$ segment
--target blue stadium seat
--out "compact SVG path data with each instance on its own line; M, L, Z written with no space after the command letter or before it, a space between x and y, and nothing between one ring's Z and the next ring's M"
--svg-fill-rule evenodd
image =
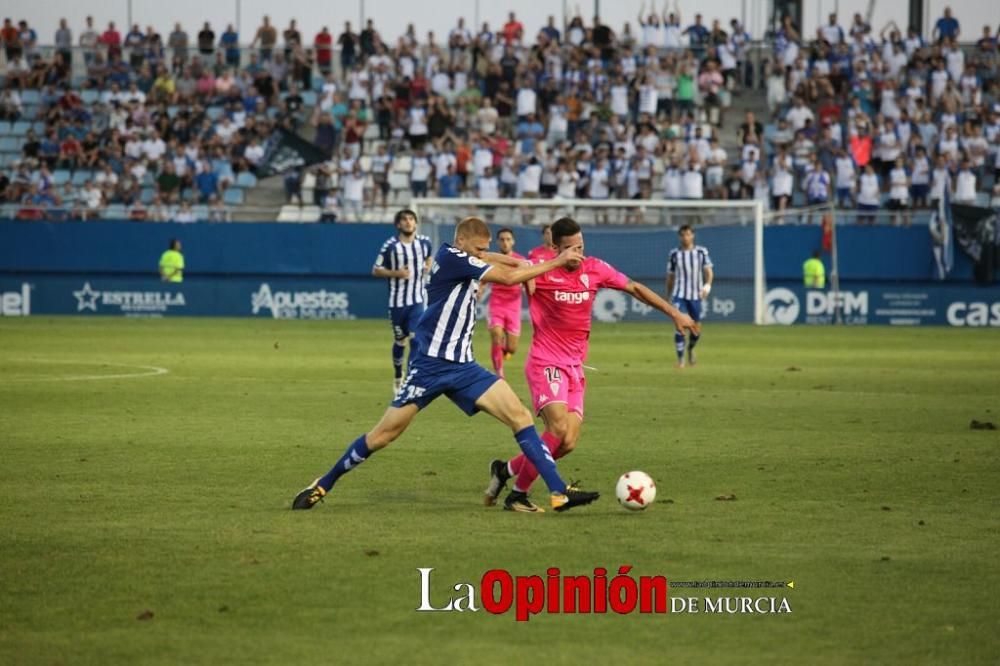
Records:
M72 181L73 185L77 185L78 186L83 185L86 181L91 180L93 176L93 172L89 170L78 170L73 174Z
M58 169L53 172L53 183L58 186L61 186L70 181L72 174L68 170L62 169Z
M99 97L98 91L94 89L85 89L80 92L80 97L84 104L91 105L98 101Z
M32 129L38 137L44 136L46 132L46 126L45 122L37 121L32 124Z
M113 220L123 220L128 219L128 216L126 208L124 204L116 203L107 205L103 215L108 219Z
M326 83L325 82L324 78L320 76L312 76L312 88L315 90L322 90L322 86Z
M318 100L316 91L304 91L300 93L303 100L303 104L306 106L311 107L316 105Z
M219 120L224 114L224 109L220 107L208 107L206 110L207 117L214 121Z
M22 104L39 104L41 101L41 95L39 90L35 89L27 89L22 92L21 97Z
M232 206L244 204L244 194L242 189L230 188L225 191L223 199L224 204Z
M209 213L207 205L199 204L192 207L192 211L197 220L202 221L207 221Z
M15 121L10 128L10 134L16 136L25 136L31 127L31 122L27 121Z
M17 204L8 203L0 205L0 219L13 219L15 216L19 207Z
M11 123L4 121L0 121L0 137L9 135L11 132Z
M168 106L167 110L167 114L170 119L174 118L178 114L179 110L179 106L173 105L175 106Z
M244 171L239 173L236 179L235 186L243 188L252 188L257 186L257 179L255 175L249 172Z
M18 138L11 136L0 137L0 153L16 153L20 152L20 142Z
M150 187L146 187L141 190L140 196L140 200L142 203L147 205L151 203L155 195L155 190Z

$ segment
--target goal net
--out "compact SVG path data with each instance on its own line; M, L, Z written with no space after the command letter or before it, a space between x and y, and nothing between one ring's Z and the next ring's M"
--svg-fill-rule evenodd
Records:
M689 224L696 233L696 244L708 248L715 274L712 291L703 309L707 319L765 323L764 301L765 281L763 254L764 205L755 201L666 201L662 200L618 201L503 199L499 200L416 198L410 204L436 243L451 238L456 224L465 217L478 216L494 228L509 227L515 232L516 250L524 254L541 243L542 227L562 217L571 217L584 227L586 253L605 260L635 280L642 282L661 294L665 294L669 251L678 245L678 229ZM602 291L595 306L595 317L601 321L640 320L657 316L644 306L616 293Z

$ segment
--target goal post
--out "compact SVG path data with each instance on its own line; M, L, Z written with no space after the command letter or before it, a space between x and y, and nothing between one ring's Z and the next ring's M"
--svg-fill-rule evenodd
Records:
M660 293L664 293L668 253L677 243L677 229L684 224L690 224L698 235L696 242L707 247L715 265L716 281L710 298L716 317L730 317L727 307L736 309L735 318L760 324L765 322L764 203L756 200L606 200L431 198L413 198L410 205L436 242L449 238L452 226L467 216L480 217L493 226L512 227L522 234L566 216L571 217L585 228L589 250L611 262L635 279L647 282ZM534 235L520 241L517 249L525 251L537 243L538 236Z

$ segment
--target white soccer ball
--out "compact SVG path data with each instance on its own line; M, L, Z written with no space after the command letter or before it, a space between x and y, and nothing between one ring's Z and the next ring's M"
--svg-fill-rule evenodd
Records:
M617 482L616 491L617 498L621 505L627 509L635 511L644 510L655 501L656 489L655 483L649 475L641 471L631 471L622 475Z

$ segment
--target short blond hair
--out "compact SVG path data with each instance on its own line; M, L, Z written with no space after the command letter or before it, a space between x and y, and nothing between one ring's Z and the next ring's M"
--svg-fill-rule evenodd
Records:
M470 216L461 220L456 227L455 233L456 239L460 236L467 238L482 238L491 239L492 235L489 226L480 218L474 216Z

